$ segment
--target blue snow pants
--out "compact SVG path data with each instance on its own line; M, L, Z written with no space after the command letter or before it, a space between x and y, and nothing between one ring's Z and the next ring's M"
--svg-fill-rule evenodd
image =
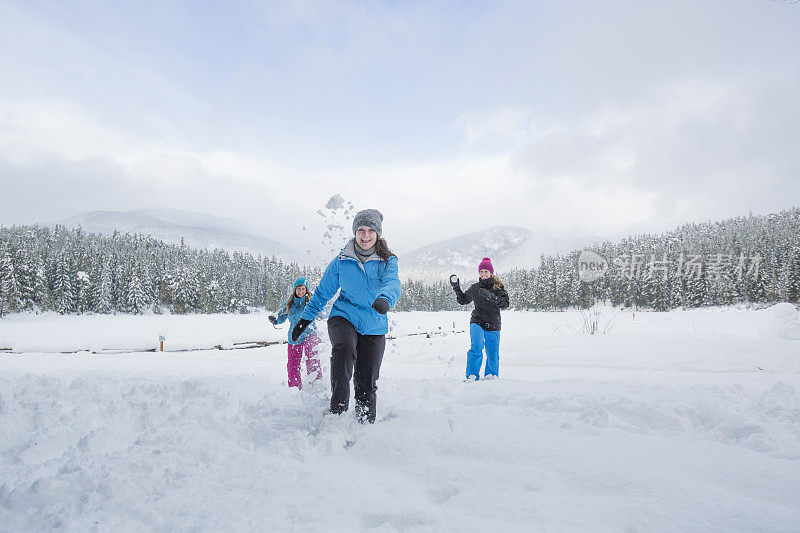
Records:
M470 323L470 331L471 346L467 354L467 361L466 374L467 378L472 375L479 379L483 358L484 346L486 353L486 358L485 375L499 376L499 353L500 331L486 331L479 324Z

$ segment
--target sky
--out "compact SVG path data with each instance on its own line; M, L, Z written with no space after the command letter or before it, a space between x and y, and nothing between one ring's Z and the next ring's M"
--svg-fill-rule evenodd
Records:
M615 237L646 231L662 232L683 223L771 212L800 205L800 1L756 0L634 2L624 1L295 1L277 2L85 1L45 2L0 0L0 225L53 221L86 211L170 207L236 218L269 237L302 249L319 236L300 229L321 222L316 212L335 193L361 207L384 212L384 235L394 249L402 253L453 236L500 225L516 225L561 236Z

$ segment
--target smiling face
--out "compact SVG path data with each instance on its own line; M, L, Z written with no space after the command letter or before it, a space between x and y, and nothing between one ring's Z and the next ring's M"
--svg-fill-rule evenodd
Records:
M491 271L487 269L482 269L480 270L479 271L479 275L481 279L487 279L491 277L492 275Z
M361 226L357 228L355 236L356 242L362 250L366 250L374 246L377 241L377 232L373 229L367 226Z
M303 297L306 295L307 291L306 287L303 285L298 285L295 290L295 296L298 297Z

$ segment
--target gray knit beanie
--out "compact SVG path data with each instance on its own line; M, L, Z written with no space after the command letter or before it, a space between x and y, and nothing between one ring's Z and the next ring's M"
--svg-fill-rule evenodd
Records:
M383 216L377 209L366 209L358 212L353 219L353 224L352 228L355 235L357 229L362 226L367 226L375 230L379 238L382 233L382 224Z

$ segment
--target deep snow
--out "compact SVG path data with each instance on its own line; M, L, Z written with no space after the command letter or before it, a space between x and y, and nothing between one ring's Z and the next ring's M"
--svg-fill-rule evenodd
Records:
M106 354L0 353L0 530L225 530L401 530L798 531L800 524L800 342L792 336L798 312L784 305L764 311L718 310L660 313L603 312L615 322L610 334L592 336L570 333L582 323L578 313L504 313L501 346L501 380L462 383L468 338L466 330L468 313L396 313L378 387L378 424L361 427L351 415L322 416L328 400L327 382L298 391L286 388L286 345L244 350ZM252 315L110 317L10 316L0 321L0 347L18 351L123 350L154 348L163 333L167 350L285 339L286 329L274 330L261 312Z

